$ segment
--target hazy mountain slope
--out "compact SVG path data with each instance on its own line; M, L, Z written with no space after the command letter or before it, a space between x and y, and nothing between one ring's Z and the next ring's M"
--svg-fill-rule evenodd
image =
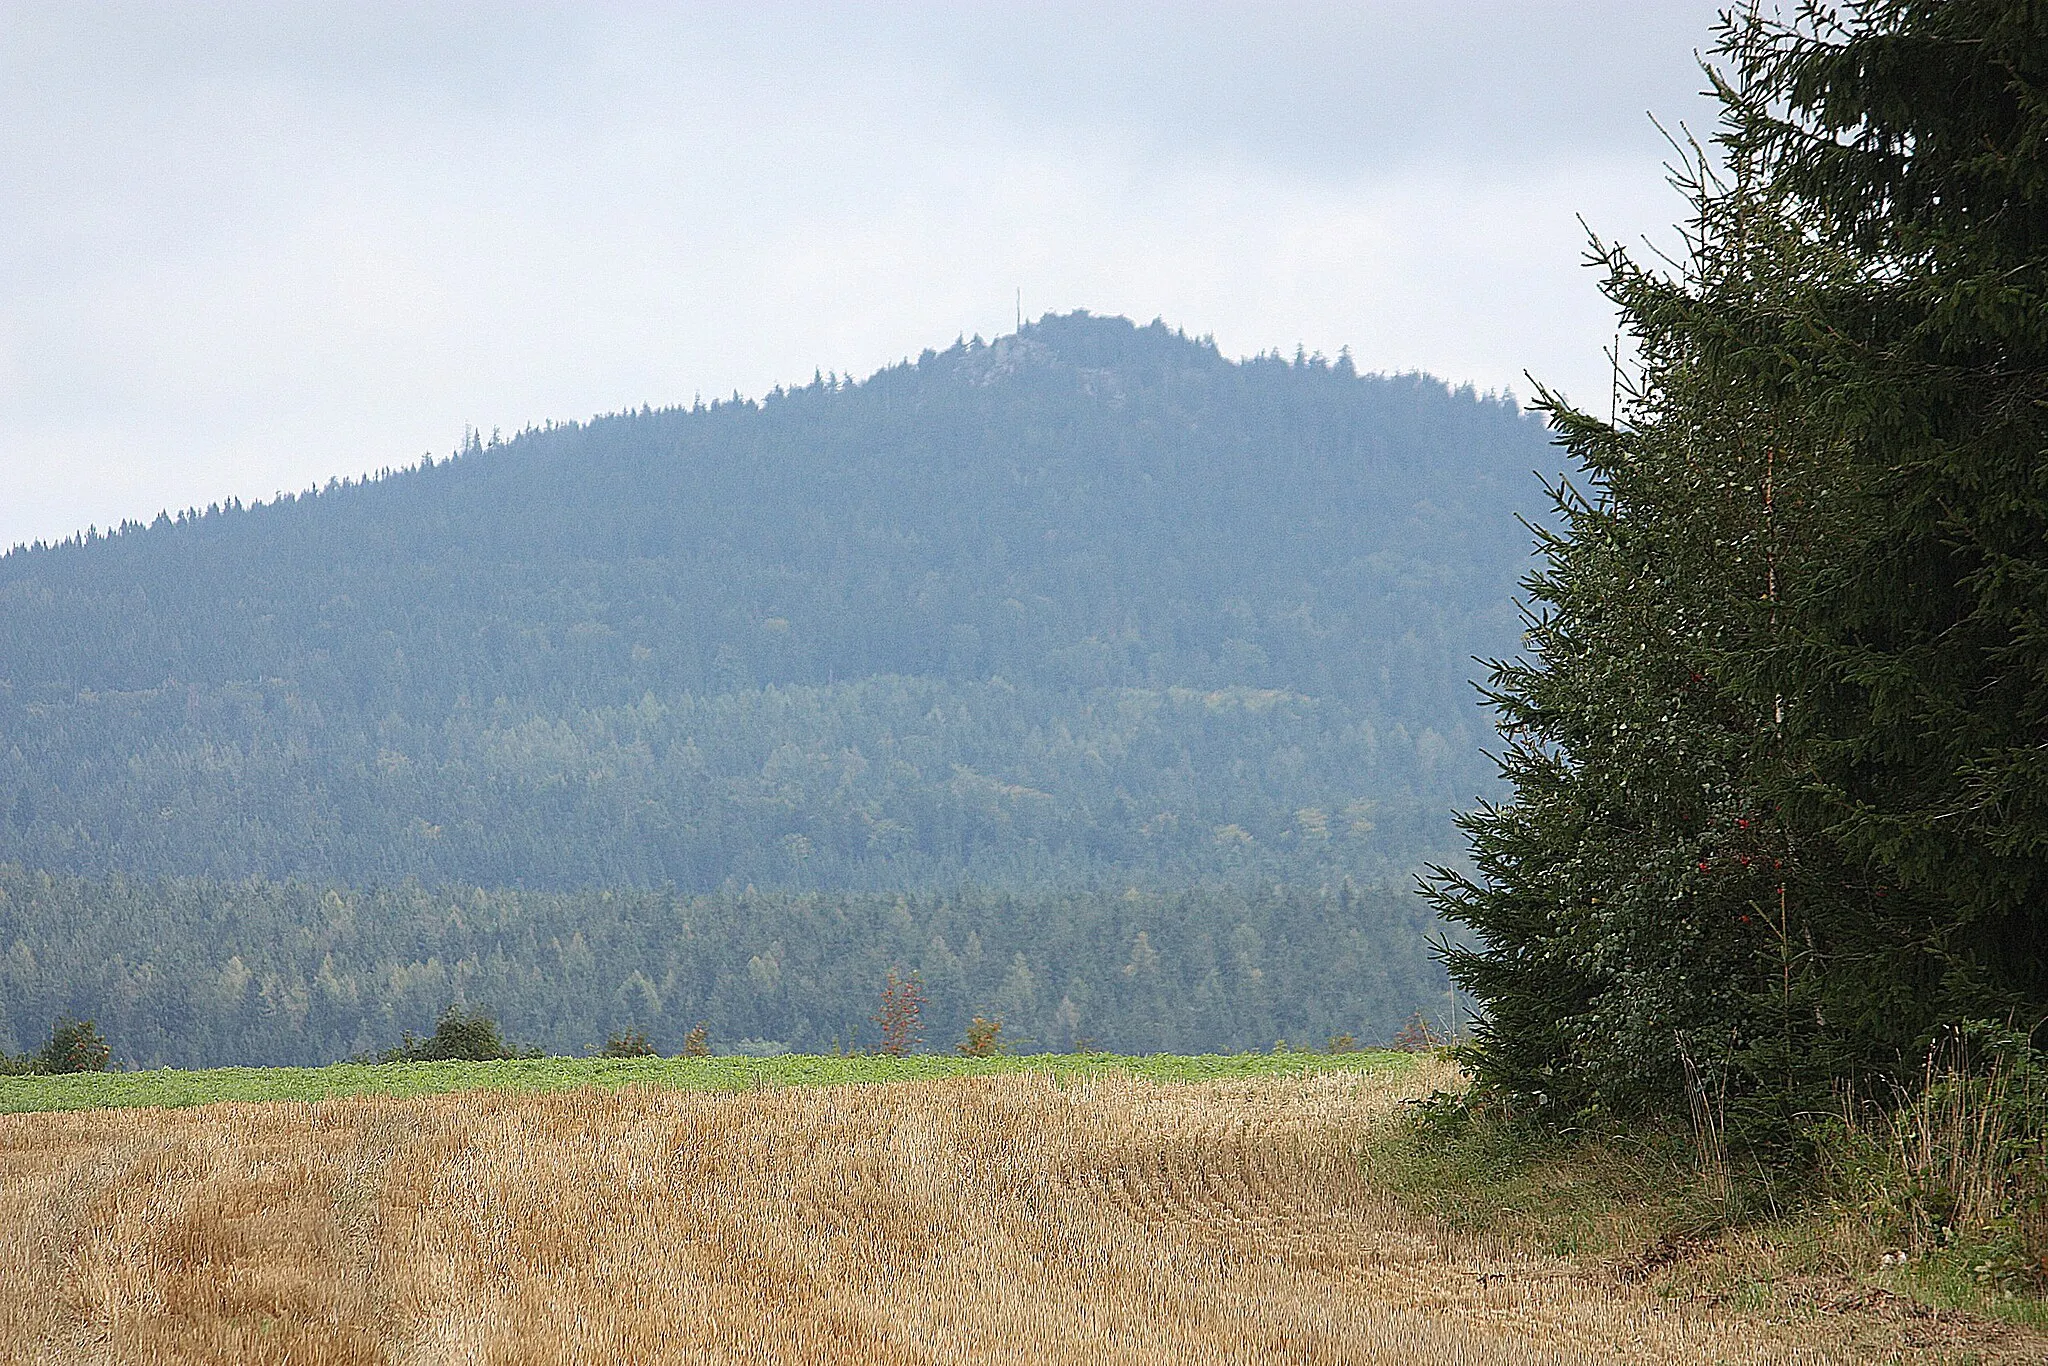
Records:
M1258 873L1312 879L1385 872L1448 844L1448 808L1487 785L1468 656L1511 649L1527 538L1512 514L1538 501L1532 471L1553 463L1539 425L1510 406L1422 378L1355 377L1346 363L1233 362L1162 327L1077 316L1045 320L991 346L961 345L849 385L827 381L753 403L631 414L525 434L429 467L253 508L230 508L0 558L0 858L55 868L555 885L754 882L875 887L968 877L1010 885Z

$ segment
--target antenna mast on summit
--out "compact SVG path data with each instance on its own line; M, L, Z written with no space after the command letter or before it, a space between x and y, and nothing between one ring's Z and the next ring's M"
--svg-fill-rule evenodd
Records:
M1021 307L1021 287L1018 287L1016 293L1016 332L1021 335L1022 320Z

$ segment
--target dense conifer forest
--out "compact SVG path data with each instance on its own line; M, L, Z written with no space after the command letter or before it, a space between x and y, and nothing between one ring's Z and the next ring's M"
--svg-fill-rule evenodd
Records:
M874 1048L879 1036L871 1018L890 970L921 975L926 1047L950 1052L976 1014L1002 1020L1004 1045L1029 1050L1216 1051L1326 1045L1335 1034L1384 1043L1418 1007L1441 1019L1445 979L1425 948L1430 912L1410 890L1188 889L1173 892L833 894L749 891L697 894L621 889L549 892L425 889L415 884L362 892L298 883L59 876L0 865L0 1053L28 1052L63 1014L92 1014L125 1065L317 1064L388 1049L406 1031L425 1034L452 1000L492 1012L510 1039L561 1054L590 1053L616 1030L641 1029L661 1052L675 1053L700 1022L716 1052Z

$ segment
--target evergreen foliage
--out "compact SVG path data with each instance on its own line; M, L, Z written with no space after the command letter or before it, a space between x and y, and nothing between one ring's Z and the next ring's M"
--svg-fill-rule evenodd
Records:
M1477 873L1438 872L1437 904L1485 940L1448 953L1452 975L1487 1007L1472 1054L1487 1088L1516 1104L1563 1116L1657 1110L1678 1115L1709 1095L1751 1136L1785 1135L1843 1083L1878 1096L1910 1080L1943 1023L1981 1017L2033 1029L2048 1015L2048 494L2048 24L2038 6L1876 0L1839 11L1811 6L1789 27L1748 15L1724 31L1718 166L1702 153L1687 174L1698 212L1676 277L1642 269L1618 248L1598 253L1641 360L1620 422L1611 424L1544 396L1555 431L1585 471L1585 491L1559 487L1560 527L1542 537L1526 657L1499 663L1491 678L1514 800L1467 817Z

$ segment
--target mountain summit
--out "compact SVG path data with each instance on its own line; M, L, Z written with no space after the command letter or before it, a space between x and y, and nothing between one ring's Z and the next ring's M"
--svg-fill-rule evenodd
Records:
M1238 363L1162 324L1052 315L994 343L964 342L853 382L824 378L765 397L555 425L382 477L248 507L232 504L0 556L0 860L64 870L520 885L1044 886L1245 876L1318 882L1393 874L1450 845L1449 810L1489 784L1469 661L1515 647L1513 593L1528 547L1514 514L1541 499L1531 471L1554 462L1541 426L1511 403L1416 376L1359 376L1346 359L1260 357Z

